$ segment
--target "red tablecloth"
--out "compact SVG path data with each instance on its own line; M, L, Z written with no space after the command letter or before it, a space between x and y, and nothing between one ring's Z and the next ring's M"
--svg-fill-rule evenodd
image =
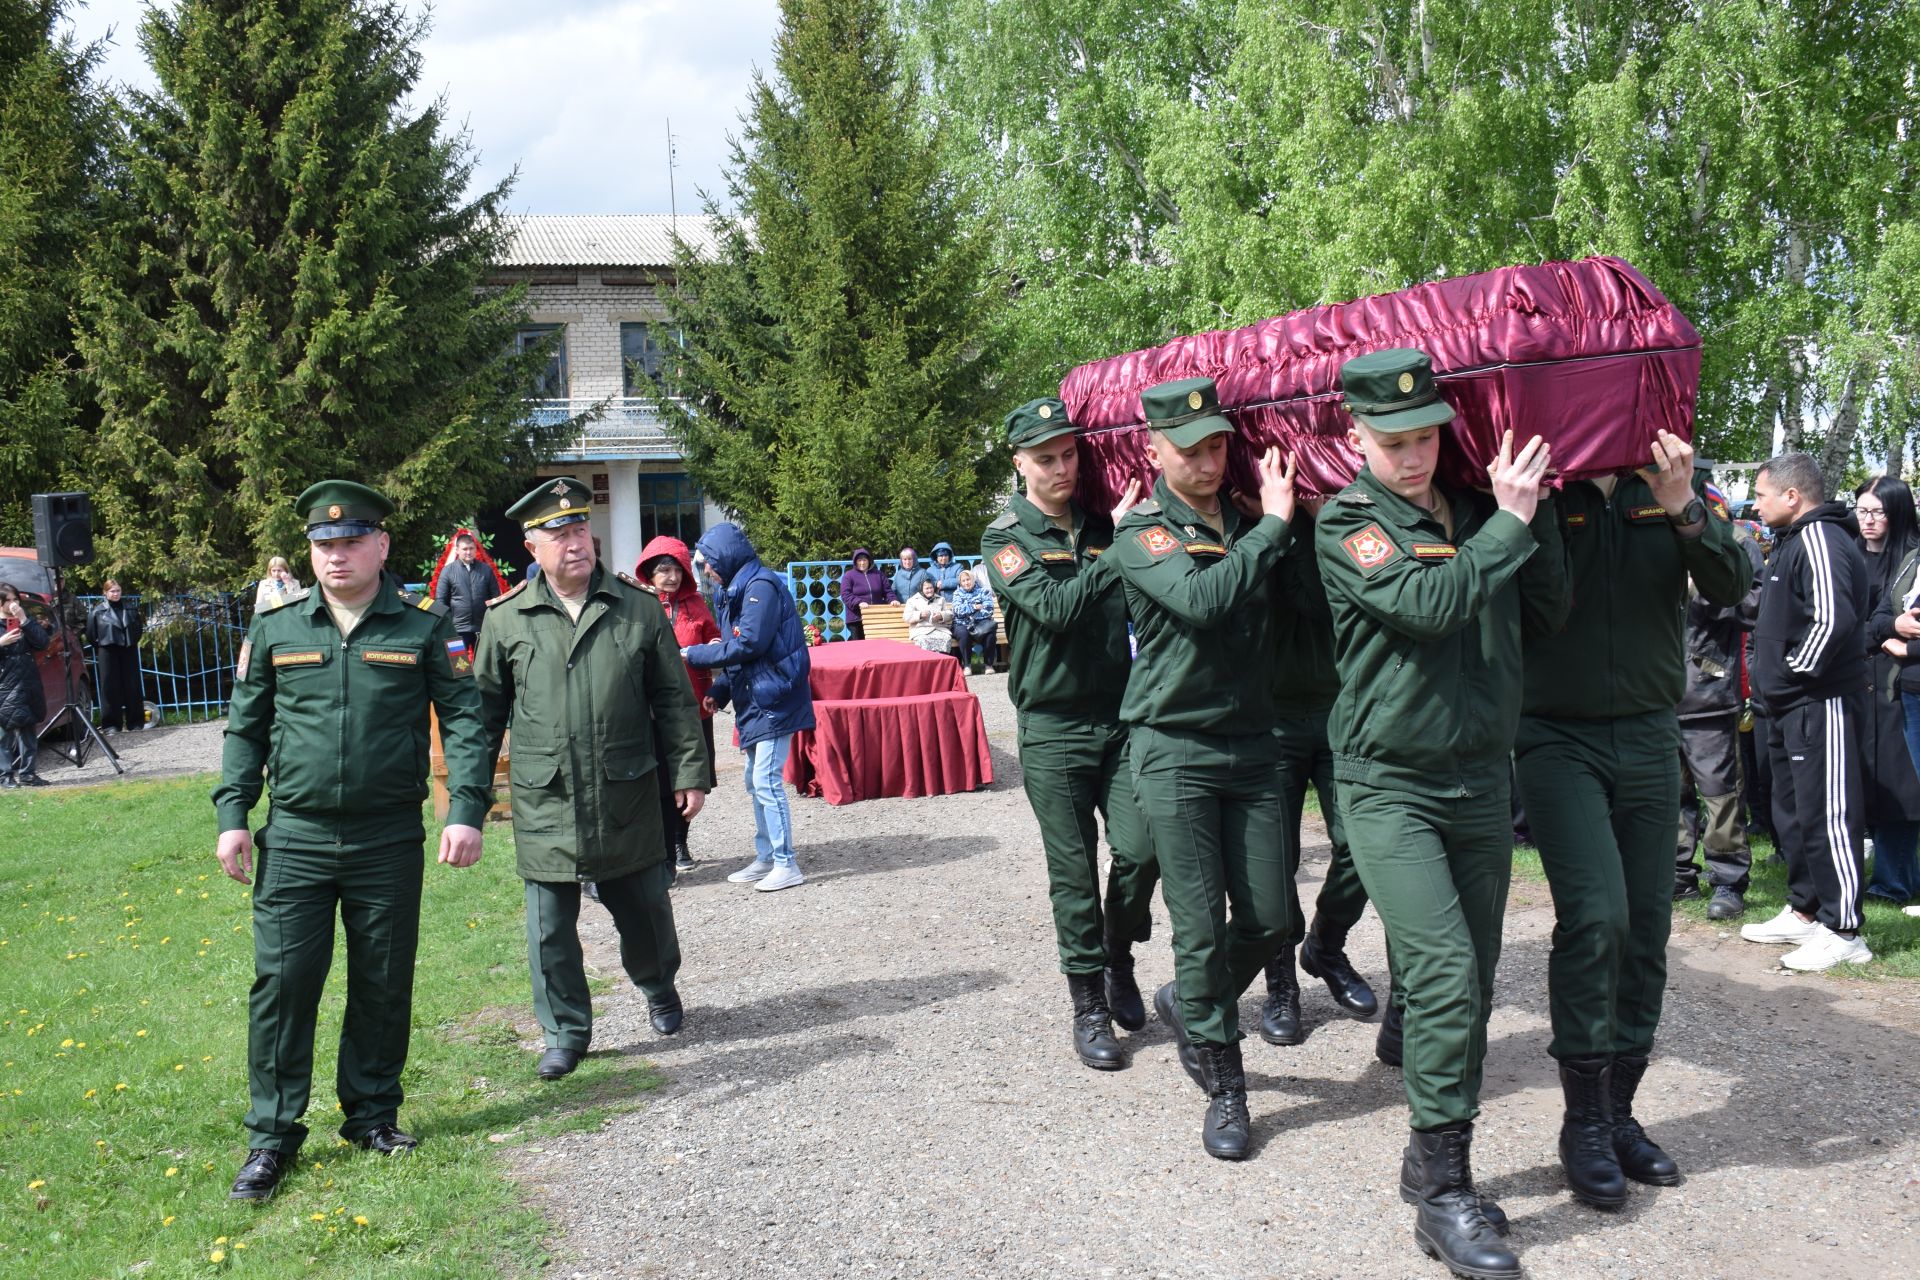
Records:
M795 734L784 777L804 794L819 796L836 805L877 797L917 797L973 790L993 781L982 712L954 659L895 641L871 640L820 645L810 652L816 729Z

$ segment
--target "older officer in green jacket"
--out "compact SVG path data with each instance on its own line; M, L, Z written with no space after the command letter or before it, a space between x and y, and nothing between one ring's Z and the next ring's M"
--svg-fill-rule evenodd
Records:
M667 770L679 810L690 821L703 806L706 760L698 713L673 631L657 599L632 579L597 566L590 523L592 491L571 477L545 481L506 512L521 525L542 575L490 603L475 671L493 761L511 718L510 779L517 869L524 881L533 1002L548 1045L535 1070L543 1080L571 1074L591 1043L592 1011L577 928L583 884L594 883L619 932L622 966L647 999L652 1026L665 1036L680 1029L684 1011L674 983L681 957L668 892L673 873L665 845L657 770Z
M1517 1259L1501 1242L1506 1219L1473 1185L1469 1160L1511 864L1509 757L1520 709L1522 635L1557 628L1565 614L1565 571L1558 527L1542 486L1550 458L1538 436L1514 457L1510 435L1490 469L1493 498L1435 483L1441 429L1455 414L1436 389L1428 357L1417 350L1387 350L1348 361L1341 371L1345 405L1355 419L1348 438L1364 454L1365 468L1319 515L1316 542L1333 623L1341 690L1329 721L1340 804L1356 866L1388 933L1394 1000L1404 1003L1404 1066L1412 1129L1401 1172L1402 1195L1417 1206L1416 1240L1458 1273L1494 1280L1520 1275Z
M1237 999L1281 947L1294 907L1291 842L1281 801L1272 697L1271 569L1289 545L1294 469L1272 451L1258 463L1260 517L1245 518L1222 493L1231 425L1221 416L1213 381L1196 377L1158 385L1142 393L1151 455L1162 471L1151 496L1120 519L1111 552L1122 578L1139 648L1122 703L1136 798L1148 820L1172 929L1176 979L1155 994L1155 1009L1173 1032L1182 1066L1209 1096L1202 1146L1217 1159L1244 1159L1250 1138Z
M1516 742L1517 781L1551 889L1556 920L1548 966L1552 1043L1566 1102L1558 1150L1573 1196L1599 1209L1618 1209L1628 1198L1628 1180L1670 1186L1681 1179L1677 1165L1632 1118L1632 1104L1648 1062L1662 1007L1671 916L1671 835L1680 807L1678 703L1685 691L1685 624L1689 576L1704 598L1723 607L1737 604L1751 587L1752 568L1724 513L1709 513L1689 444L1662 430L1652 445L1653 465L1634 474L1570 482L1559 497L1571 577L1572 609L1563 629L1528 639L1523 709Z
M339 911L346 939L347 989L337 1068L342 1137L363 1148L394 1155L412 1150L417 1140L398 1129L422 888L422 803L428 794L429 708L439 715L452 805L440 839L439 861L458 868L477 862L490 794L484 732L467 654L444 609L401 594L383 572L390 541L380 524L395 508L382 494L357 483L331 479L308 488L296 502L305 517L316 584L256 614L238 659L224 740L222 781L213 794L220 827L217 855L228 876L255 887L252 906L256 964L249 1019L249 1154L230 1193L235 1200L271 1197L308 1131L300 1121L309 1101L316 1014L332 955L334 912ZM271 799L256 858L247 818L261 795L263 774L271 774Z
M1133 974L1132 943L1149 937L1151 896L1158 876L1150 840L1135 803L1120 709L1130 664L1125 601L1107 553L1114 533L1110 517L1085 511L1072 501L1080 466L1074 430L1062 401L1049 397L1028 402L1005 417L1006 436L1025 487L983 534L982 556L1003 609L1009 648L1008 692L1018 711L1018 741L1025 789L1041 831L1060 961L1074 1003L1074 1049L1085 1064L1101 1071L1123 1068L1127 1058L1112 1032L1112 1021L1133 1032L1145 1026L1145 1011ZM1112 858L1102 912L1096 814L1104 816ZM1137 482L1123 498L1122 509L1134 504Z

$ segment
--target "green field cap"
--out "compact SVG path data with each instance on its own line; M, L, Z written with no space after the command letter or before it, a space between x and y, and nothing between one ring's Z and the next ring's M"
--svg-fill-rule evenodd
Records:
M1202 377L1165 382L1149 388L1141 393L1142 408L1149 429L1161 432L1177 448L1189 448L1212 434L1233 433L1234 428L1220 413L1217 389L1213 379Z
M1453 407L1439 397L1429 357L1418 349L1388 349L1353 358L1342 365L1341 376L1344 408L1377 432L1398 433L1442 425L1456 417Z
M311 484L296 500L296 508L307 520L306 534L310 542L359 536L380 531L382 522L395 511L394 503L369 486L346 480L330 479Z
M1009 413L1004 420L1007 443L1014 449L1026 448L1075 431L1063 402L1056 397L1042 397L1030 401Z

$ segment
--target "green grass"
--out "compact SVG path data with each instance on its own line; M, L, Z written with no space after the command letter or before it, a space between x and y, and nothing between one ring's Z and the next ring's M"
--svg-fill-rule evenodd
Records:
M1920 918L1906 916L1898 907L1874 898L1865 898L1863 934L1875 958L1864 966L1842 965L1827 972L1837 976L1881 978L1920 978ZM1787 901L1786 867L1766 863L1774 848L1769 840L1752 839L1753 861L1745 914L1733 921L1710 921L1706 913L1711 890L1703 884L1704 898L1674 903L1676 927L1684 920L1719 930L1736 929L1743 923L1767 920L1778 914ZM1516 875L1544 883L1546 877L1536 848L1515 848L1514 868ZM1773 949L1780 955L1792 948L1781 946ZM1754 946L1757 956L1766 949Z
M0 1230L0 1275L50 1277L314 1276L399 1278L530 1274L544 1263L544 1224L504 1174L503 1151L549 1134L603 1124L614 1112L638 1106L659 1079L636 1059L592 1057L566 1082L539 1084L515 1023L530 1027L521 887L507 830L490 829L480 866L462 872L428 863L403 1126L424 1140L413 1157L393 1160L353 1150L338 1139L332 1073L344 988L344 960L338 949L319 1023L309 1140L278 1197L261 1207L226 1200L245 1145L247 997L253 974L248 891L219 873L208 778L71 791L12 793L0 819L10 829L0 870Z

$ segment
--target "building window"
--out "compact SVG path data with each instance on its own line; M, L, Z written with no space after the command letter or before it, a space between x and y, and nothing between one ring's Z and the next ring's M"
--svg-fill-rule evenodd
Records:
M643 544L655 537L663 535L679 538L691 549L703 531L703 498L689 477L678 474L642 474L639 478L640 517Z
M627 322L620 325L623 377L623 395L628 397L657 395L663 360L663 342L674 347L682 345L679 332L646 322Z
M520 328L516 333L514 350L520 354L558 334L557 340L550 351L547 365L537 378L529 393L532 399L563 400L569 397L566 340L566 327L562 325L533 325Z

